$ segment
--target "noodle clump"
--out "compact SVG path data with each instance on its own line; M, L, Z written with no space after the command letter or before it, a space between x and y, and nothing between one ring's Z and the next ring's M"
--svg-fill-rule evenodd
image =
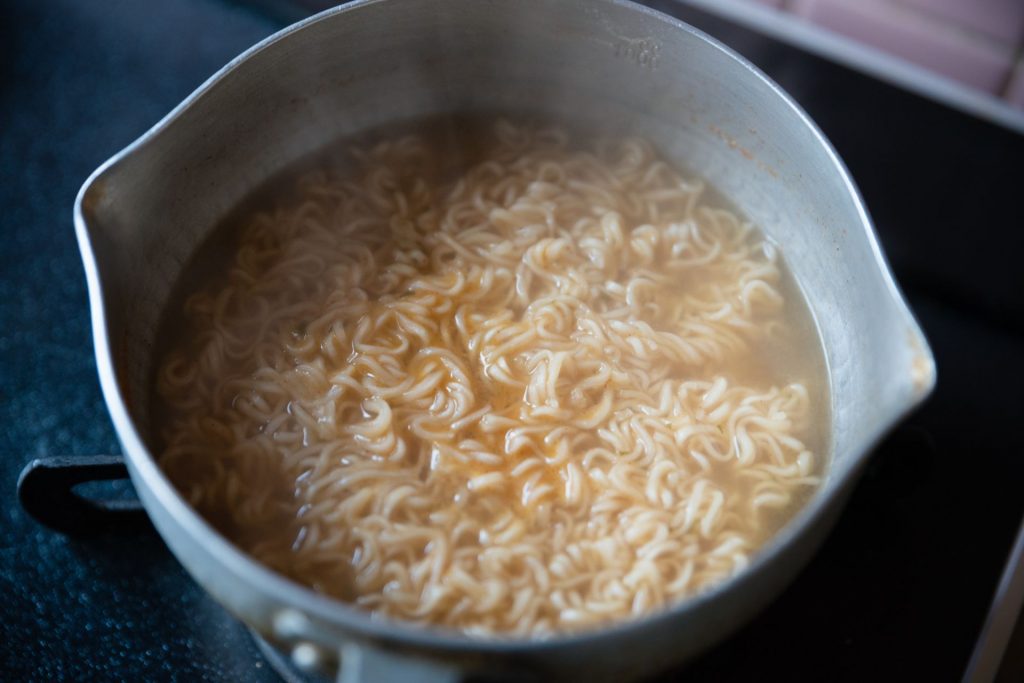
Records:
M684 178L637 139L598 142L586 150L573 148L563 130L498 123L479 162L452 169L441 146L412 135L352 151L354 171L315 171L300 179L296 199L249 218L227 276L187 299L188 336L159 366L159 392L167 413L160 464L185 497L227 536L260 561L298 581L379 615L449 627L476 634L537 637L643 614L705 589L741 570L780 516L818 482L816 459L804 444L810 401L803 383L747 387L728 369L781 326L780 264L774 247L732 212L708 205L700 183Z

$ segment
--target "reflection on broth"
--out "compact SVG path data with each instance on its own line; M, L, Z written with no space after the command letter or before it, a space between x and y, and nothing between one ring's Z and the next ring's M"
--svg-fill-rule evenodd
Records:
M264 563L293 579L382 616L451 627L475 634L539 637L648 613L731 577L795 513L818 484L827 451L828 400L822 353L810 315L775 246L695 178L683 176L641 139L570 135L564 128L490 120L441 121L374 135L280 180L233 216L185 274L179 300L164 324L166 344L157 366L160 464L184 496L229 538Z

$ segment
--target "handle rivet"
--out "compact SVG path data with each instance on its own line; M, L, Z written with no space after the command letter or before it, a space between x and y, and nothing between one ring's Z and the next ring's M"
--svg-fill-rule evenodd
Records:
M317 670L321 667L324 660L323 653L319 647L308 642L301 642L294 645L291 651L291 658L294 664L300 669L307 672Z
M308 618L299 611L292 609L283 609L275 615L272 623L274 632L279 639L292 640L300 637L307 633L310 627Z

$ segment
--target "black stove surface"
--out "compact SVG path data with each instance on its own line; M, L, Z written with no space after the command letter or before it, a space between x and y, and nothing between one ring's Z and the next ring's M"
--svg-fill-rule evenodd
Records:
M690 665L665 674L661 681L957 680L963 673L1024 509L1024 450L1018 430L1024 419L1024 276L1019 265L1024 249L1024 138L716 19L662 0L652 4L708 31L752 60L796 97L831 139L859 183L897 277L933 346L940 376L935 396L880 445L833 534L791 587L747 627ZM0 26L0 482L0 677L10 680L139 680L278 681L243 628L195 585L152 530L72 540L39 527L20 511L14 493L18 471L31 457L116 452L118 447L99 392L91 343L84 279L73 233L71 210L76 190L95 167L146 130L220 66L282 25L280 18L222 0L183 0L159 3L8 0Z

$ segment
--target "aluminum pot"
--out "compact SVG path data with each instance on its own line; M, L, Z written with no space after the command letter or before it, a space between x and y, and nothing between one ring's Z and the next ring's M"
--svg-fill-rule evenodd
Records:
M776 85L745 60L697 30L649 9L619 0L365 0L328 11L276 33L229 63L143 136L94 172L77 196L75 222L89 287L95 347L102 388L140 500L169 547L194 578L236 616L305 666L328 666L343 681L452 681L471 675L607 680L634 679L690 657L737 627L776 595L815 550L837 516L874 443L932 390L935 376L931 352L891 277L858 192L831 146L802 110ZM238 550L190 508L160 471L150 450L148 400L158 320L185 262L228 211L273 173L339 140L370 127L440 113L512 110L640 132L681 165L704 176L779 243L805 294L825 347L830 384L832 458L826 481L806 507L753 559L748 569L722 585L653 615L590 632L538 641L474 639L457 633L379 620L280 577Z

